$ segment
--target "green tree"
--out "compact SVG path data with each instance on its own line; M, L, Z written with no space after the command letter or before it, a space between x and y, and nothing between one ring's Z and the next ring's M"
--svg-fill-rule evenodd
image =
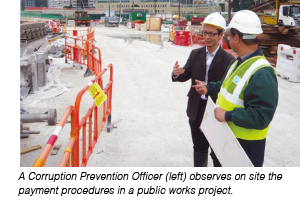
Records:
M240 10L239 7L239 0L233 0L231 3L232 11L235 12L239 11Z
M252 5L251 0L233 0L231 4L231 5L233 12L237 12L238 11L247 9L251 7Z
M251 0L240 0L240 10L244 10L250 8L252 5Z

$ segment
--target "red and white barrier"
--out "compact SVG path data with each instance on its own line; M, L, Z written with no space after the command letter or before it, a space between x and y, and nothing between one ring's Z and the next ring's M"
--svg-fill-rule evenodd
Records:
M300 48L290 47L292 46L281 44L278 45L277 58L276 71L278 75L279 75L283 78L285 78L289 81L294 82L300 82Z

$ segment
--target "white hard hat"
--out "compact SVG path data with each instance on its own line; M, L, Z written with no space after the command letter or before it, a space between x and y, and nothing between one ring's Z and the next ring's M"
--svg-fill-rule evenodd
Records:
M220 29L221 29L225 30L226 26L226 22L223 16L221 15L217 12L213 13L212 13L208 15L205 19L202 24L204 25L207 24L215 26Z
M243 36L243 39L250 39L255 38L257 34L259 34L263 33L261 26L261 22L257 14L249 10L242 10L235 13L227 28L234 28L238 30L242 33L246 35Z

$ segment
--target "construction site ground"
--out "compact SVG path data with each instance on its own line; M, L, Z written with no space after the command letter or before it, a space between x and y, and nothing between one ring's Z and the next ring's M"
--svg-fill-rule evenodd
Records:
M111 62L114 68L113 77L112 121L113 127L110 132L103 130L88 162L88 167L193 167L193 147L188 120L186 114L187 96L190 86L190 81L183 83L172 83L171 78L172 67L176 61L183 67L192 49L201 47L197 45L186 47L174 45L168 41L168 33L145 31L139 31L122 26L115 28L107 28L102 25L95 27L95 36L96 44L101 50L103 69ZM266 147L264 167L300 167L300 154L299 150L300 142L300 109L300 83L292 83L278 76L279 92L279 104L268 134ZM51 71L48 72L48 82L45 88L33 94L29 94L24 100L20 101L23 108L30 113L43 113L52 107L57 110L59 120L69 105L74 105L77 93L94 77L83 77L86 68L69 61L67 65L64 58L53 58ZM27 138L20 139L20 149L37 145L44 147L56 126L48 126L46 122L39 123L27 123L23 125L34 131L40 131L40 134L32 134ZM49 156L45 166L54 167L58 166L70 137L70 123L67 123L55 144L62 145L57 154ZM31 167L42 149L20 155L20 167ZM92 104L93 100L88 92L84 95L81 106L80 115L82 116ZM104 76L104 86L106 85L110 72L106 72ZM208 166L213 167L212 162L210 158Z

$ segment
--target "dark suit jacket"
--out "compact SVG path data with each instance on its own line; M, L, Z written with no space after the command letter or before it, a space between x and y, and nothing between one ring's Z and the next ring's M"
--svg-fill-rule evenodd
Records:
M191 85L195 85L195 79L202 81L205 81L206 71L206 46L201 48L192 50L188 59L184 67L185 72L174 79L172 75L172 81L174 82L178 81L179 82L184 82L192 78ZM226 70L228 65L231 60L235 59L233 56L225 51L220 47L215 56L210 66L208 73L208 82L215 82L221 80ZM187 96L189 97L188 102L187 111L187 115L191 121L195 120L197 115L199 104L201 96L195 89L191 87L190 91L189 91ZM212 97L213 100L216 101L217 97Z

